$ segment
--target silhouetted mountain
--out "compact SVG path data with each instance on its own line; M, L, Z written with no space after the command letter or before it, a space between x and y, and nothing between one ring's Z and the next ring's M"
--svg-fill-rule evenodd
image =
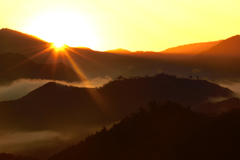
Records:
M207 81L178 78L177 77L161 74L154 77L147 77L127 79L119 77L119 80L112 81L100 88L96 89L83 88L69 87L54 83L49 83L31 92L25 96L17 100L12 101L0 102L0 111L3 113L8 112L8 114L3 114L1 120L6 127L9 127L17 125L27 129L46 129L71 126L79 124L83 125L96 124L103 124L115 122L127 115L138 110L140 106L145 106L149 101L156 100L160 102L164 102L169 100L179 102L185 105L194 106L206 102L211 98L224 97L231 97L234 93L228 89L224 88Z
M76 72L74 71L69 67L62 63L50 64L37 64L32 61L21 54L15 53L3 53L5 54L0 54L0 81L11 81L22 78L37 79L44 79L72 81L80 81L79 77L78 77Z
M26 34L13 30L4 28L0 30L0 53L13 52L18 52L16 53L23 52L27 52L31 50L38 49L44 47L51 45L50 44L38 38L31 35Z
M164 102L169 100L179 102L185 105L195 106L196 105L208 101L210 97L231 97L232 93L230 90L221 87L217 85L204 80L193 80L186 78L177 78L177 77L164 74L159 74L154 77L137 78L125 79L121 77L117 80L110 82L103 87L98 90L103 96L110 100L111 106L115 107L119 106L120 109L116 109L118 114L123 113L122 116L126 115L127 108L131 109L127 112L128 114L134 111L131 106L140 106L145 105L152 100L156 100L160 102ZM122 110L122 106L126 107L126 111Z
M234 109L240 109L240 99L238 98L232 98L218 102L215 103L209 102L205 104L195 107L194 110L199 112L206 113L211 113L220 114L228 111Z
M182 45L170 48L167 49L161 52L162 53L175 54L190 54L195 55L205 51L216 45L220 43L222 41L214 41L212 42L205 42L197 43Z
M4 115L0 116L3 123L8 128L14 127L16 125L22 130L36 130L61 129L65 129L70 128L77 125L86 125L91 126L91 124L95 125L102 124L106 124L108 118L97 104L94 98L95 93L94 89L82 88L70 87L61 85L54 82L50 82L45 85L31 92L25 96L17 100L11 101L0 102L0 110L3 111L2 113L8 112L9 114Z
M0 153L0 160L39 160L37 158L33 158L25 156L19 155L21 156L17 156L9 153Z
M86 138L85 140L58 153L49 158L49 160L63 160L68 159L75 160L79 159L84 160L105 159L106 160L140 159L145 160L145 159L154 160L164 159L169 160L198 160L207 159L205 160L219 159L223 160L228 159L236 160L240 158L239 149L240 135L240 124L238 123L240 119L240 110L235 110L215 118L212 118L196 113L184 108L178 104L170 102L158 105L156 102L152 102L147 110L140 109L138 113L134 114L130 117L126 117L120 122L114 125L111 129L107 130L105 127L99 132Z

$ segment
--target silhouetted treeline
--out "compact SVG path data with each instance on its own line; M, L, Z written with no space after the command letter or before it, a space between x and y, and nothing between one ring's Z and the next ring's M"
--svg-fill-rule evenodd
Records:
M0 160L37 160L39 159L35 158L19 155L16 155L8 153L0 153Z
M112 159L119 160L127 159L154 160L164 159L165 160L198 160L227 159L236 160L240 158L240 136L239 138L240 130L240 110L233 110L222 115L212 118L192 111L183 107L179 104L170 102L158 104L154 101L150 103L148 108L144 109L140 108L138 112L129 117L124 118L122 121L114 125L111 129L107 130L105 127L99 132L86 138L85 140L74 146L72 146L61 152L53 156L48 160L63 160L67 159L76 160L93 160L97 159L112 160Z
M125 113L127 110L127 108L133 108L134 106L139 107L132 111L128 111L128 113L135 111L141 106L146 106L149 101L155 100L161 102L169 101L173 101L178 102L184 105L193 107L202 103L209 101L210 98L217 97L229 97L233 96L233 92L226 88L223 88L216 84L210 82L206 80L201 80L190 78L179 78L175 76L169 75L162 73L154 76L148 77L149 76L141 77L135 77L125 78L121 76L116 80L112 81L108 83L98 90L109 102L111 105L111 107L118 107L118 114L124 111L122 107L126 108Z

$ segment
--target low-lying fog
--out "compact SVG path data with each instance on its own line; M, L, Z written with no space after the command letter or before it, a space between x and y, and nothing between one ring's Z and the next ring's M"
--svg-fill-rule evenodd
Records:
M227 82L218 83L219 85L223 87L228 88L231 90L236 93L236 97L240 98L240 81L236 82L235 80L235 82L229 81L225 81Z
M69 129L71 130L68 131L64 130L54 130L32 131L1 131L0 136L0 153L13 153L19 155L19 154L40 158L38 159L44 160L48 158L54 154L72 145L76 145L77 144L82 140L83 140L89 135L93 134L97 131L101 130L102 126L89 127L77 126L78 127L74 130Z
M18 99L22 97L32 91L49 82L51 82L54 80L49 80L31 79L20 79L13 82L9 84L0 84L0 101L5 101ZM55 82L66 85L69 85L79 87L86 87L93 88L101 86L113 79L107 75L105 78L98 77L93 79L88 80L90 81L78 82L74 82L56 81Z
M71 145L76 144L83 140L89 135L94 133L99 130L104 126L88 126L90 127L82 126L71 127L66 130L53 130L27 131L19 129L15 130L4 130L0 128L0 153L4 152L9 153L21 154L26 155L38 157L41 159L45 159L54 154L62 150ZM14 100L22 97L41 86L49 82L52 82L52 80L28 79L20 79L8 84L0 84L0 101ZM54 81L61 84L74 86L79 87L89 87L93 88L101 86L109 82L112 78L108 76L103 78L99 77L83 82L74 82L70 83L62 81Z

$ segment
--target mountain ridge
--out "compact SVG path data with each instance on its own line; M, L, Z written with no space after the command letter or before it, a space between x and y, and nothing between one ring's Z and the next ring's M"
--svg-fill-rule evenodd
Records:
M205 51L201 53L200 52L198 56L197 54L197 58L200 58L200 56L209 56L226 57L230 57L234 58L236 57L240 57L240 35L236 35L231 37L230 37L222 41L216 45Z
M163 51L161 51L161 53L172 54L191 54L195 55L200 53L220 43L223 40L218 40L220 41L205 42L193 43L189 44L181 45L174 47L169 48Z

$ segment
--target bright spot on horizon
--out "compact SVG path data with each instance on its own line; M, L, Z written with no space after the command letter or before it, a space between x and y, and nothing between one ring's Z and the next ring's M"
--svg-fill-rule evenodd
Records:
M33 19L29 26L25 27L25 32L29 33L30 34L35 35L40 38L51 43L53 43L56 48L60 48L65 45L67 45L72 47L85 46L83 47L95 48L96 46L97 40L96 35L93 34L93 29L87 22L84 18L78 14L69 12L57 11L56 12L46 13Z
M52 43L51 47L54 51L54 53L55 55L64 54L67 52L66 44L58 43Z
M65 44L56 42L57 43L53 43L53 46L57 48L61 48L65 46Z

